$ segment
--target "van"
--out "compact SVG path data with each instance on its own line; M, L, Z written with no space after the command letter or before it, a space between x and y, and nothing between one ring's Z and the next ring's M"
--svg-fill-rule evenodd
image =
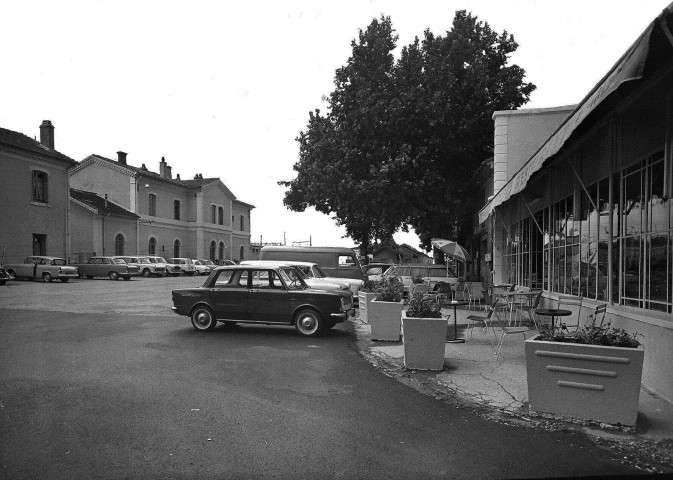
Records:
M358 257L352 249L341 247L298 247L276 246L263 246L260 252L260 260L279 261L295 261L316 263L322 268L327 276L332 277L347 278L365 280Z

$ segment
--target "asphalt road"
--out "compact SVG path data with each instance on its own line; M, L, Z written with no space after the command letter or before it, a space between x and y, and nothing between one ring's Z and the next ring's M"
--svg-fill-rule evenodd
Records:
M69 283L13 282L0 289L0 478L509 478L639 473L624 466L581 434L546 431L491 422L471 412L420 393L379 372L359 355L350 324L340 325L321 338L300 338L292 328L257 326L219 327L212 333L195 333L187 318L170 313L170 288L201 283L201 278L172 279L140 279L129 282L83 281ZM32 303L40 309L11 308Z

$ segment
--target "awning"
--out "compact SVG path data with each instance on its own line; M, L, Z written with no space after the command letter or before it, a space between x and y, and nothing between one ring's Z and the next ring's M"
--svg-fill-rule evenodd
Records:
M667 37L671 40L671 35L667 28L665 18L673 13L673 3L671 3L646 29L603 78L582 101L562 124L536 152L531 158L494 196L479 212L479 224L485 222L494 209L517 193L523 191L530 177L543 166L544 162L560 151L572 134L595 108L600 104L623 83L642 78L643 71L649 52L652 33L657 25L664 29Z

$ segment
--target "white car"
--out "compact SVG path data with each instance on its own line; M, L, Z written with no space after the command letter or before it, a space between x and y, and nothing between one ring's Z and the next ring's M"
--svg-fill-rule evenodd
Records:
M152 263L156 264L158 266L163 266L165 270L165 275L171 275L176 276L180 274L180 270L178 266L171 263L167 262L165 258L157 256L148 256L144 258L147 258Z
M158 263L152 263L147 257L129 256L116 256L112 258L120 258L130 265L134 265L138 267L140 275L146 277L155 276L160 277L165 276L165 266Z
M193 258L194 268L195 266L196 275L209 275L212 270L215 266L206 265L202 260L194 259Z
M191 276L195 274L196 272L195 266L192 259L186 258L169 258L168 261L176 266L179 271L178 275L181 273Z
M342 280L341 282L336 282L322 278L308 277L301 268L296 265L298 263L302 263L304 262L281 261L258 261L250 260L240 262L241 265L248 265L253 266L261 264L269 264L277 266L293 266L306 284L312 288L326 290L350 290L350 285L346 282Z
M285 264L298 267L306 277L310 280L325 282L333 284L347 284L352 293L354 298L358 298L358 292L364 283L363 280L351 278L331 277L327 276L323 270L318 264L310 262L290 261L285 262Z

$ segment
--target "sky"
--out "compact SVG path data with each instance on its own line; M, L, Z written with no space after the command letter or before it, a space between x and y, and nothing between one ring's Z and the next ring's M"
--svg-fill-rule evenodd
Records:
M398 36L398 50L428 29L438 36L449 30L456 10L466 10L489 24L494 31L512 33L520 47L509 60L526 70L526 80L538 86L525 108L542 108L579 103L667 4L668 0L491 0L334 0L183 1L101 0L0 0L0 126L39 139L39 126L45 118L55 125L55 149L78 161L94 153L116 160L118 150L128 152L128 164L158 172L162 156L183 180L200 173L205 177L219 177L240 201L253 204L251 242L310 242L315 246L355 246L329 216L310 210L302 213L288 211L283 204L284 189L276 181L294 178L292 167L298 160L298 133L306 128L310 111L327 107L322 98L334 90L334 71L348 61L352 41L375 17L389 16ZM394 240L417 247L420 242L414 233L397 233Z

